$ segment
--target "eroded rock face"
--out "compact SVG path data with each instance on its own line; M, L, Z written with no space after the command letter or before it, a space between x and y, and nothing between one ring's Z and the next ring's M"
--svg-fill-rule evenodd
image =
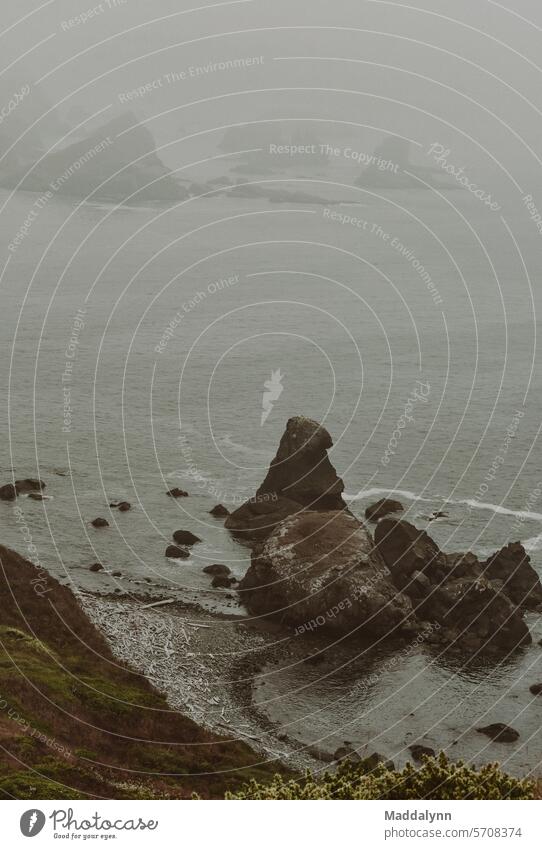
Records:
M521 610L507 592L503 580L489 580L491 570L471 553L459 554L445 554L428 535L407 522L383 519L376 526L375 543L392 576L395 585L409 597L418 619L439 623L438 640L474 652L484 652L490 649L510 651L530 642L531 638ZM500 570L509 558L498 553L495 557ZM528 572L524 572L524 580L530 577ZM494 575L499 570L494 566Z
M310 511L306 510L283 521L254 553L251 566L239 586L241 598L253 614L274 616L289 624L297 634L323 628L342 633L359 633L382 636L401 630L413 630L412 605L407 597L396 589L389 573L368 532L355 517L345 510L325 511Z
M226 519L225 526L237 535L256 540L266 538L283 519L304 509L316 511L343 510L346 506L342 496L344 486L328 457L327 450L332 447L332 440L328 431L316 422L303 416L289 418L276 455L271 464L267 475L255 496L235 511Z
M383 498L366 508L365 513L365 518L369 521L377 521L392 513L402 512L404 509L402 504L396 500L387 498Z
M542 586L537 573L532 566L529 557L521 544L517 542L508 544L482 564L483 572L489 579L502 582L502 590L516 605L529 610L537 609L538 605L542 604Z

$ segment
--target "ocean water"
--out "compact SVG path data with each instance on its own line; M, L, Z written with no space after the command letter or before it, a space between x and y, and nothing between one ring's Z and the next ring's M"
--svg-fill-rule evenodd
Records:
M242 613L231 593L211 590L202 566L224 561L239 578L247 568L250 553L207 514L218 501L233 509L261 483L289 416L303 414L324 422L335 442L330 456L345 485L351 509L360 515L368 502L394 491L406 507L406 518L425 528L433 510L444 510L448 516L431 523L430 532L446 551L471 549L482 556L517 538L526 543L536 568L542 573L542 467L540 447L542 372L536 346L540 269L539 235L525 218L510 225L518 242L475 199L453 191L443 200L428 192L390 192L388 198L340 189L341 205L310 205L221 198L186 202L175 207L129 208L50 198L14 252L8 248L37 200L31 193L0 194L3 257L0 369L5 390L2 483L15 477L41 477L47 484L45 501L0 502L2 542L26 555L30 539L45 569L77 589L127 593L141 592L192 600L216 610ZM521 725L522 735L509 764L518 772L537 768L542 749L538 732L540 711L527 689L540 675L541 647L535 644L499 669L456 673L416 652L361 697L351 685L368 671L360 658L325 678L310 668L273 670L273 697L259 697L261 710L306 741L345 739L395 754L409 735L446 745L469 757L501 757L498 746L462 733L489 710L488 720ZM189 528L204 540L182 564L164 559L163 552L176 528ZM278 370L282 389L265 423L261 425L264 385ZM164 495L172 485L188 489L191 498L175 500ZM120 514L107 506L118 499L131 501L132 511ZM98 515L107 518L111 527L98 531L88 524ZM87 567L96 560L108 568L96 576ZM322 195L322 188L308 180L304 189Z

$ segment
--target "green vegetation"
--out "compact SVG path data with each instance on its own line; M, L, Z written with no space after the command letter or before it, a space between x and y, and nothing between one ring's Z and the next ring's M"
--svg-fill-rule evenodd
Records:
M334 774L326 773L320 777L314 777L309 774L300 779L277 776L269 783L259 783L253 780L240 791L226 794L226 798L260 800L369 800L379 799L402 800L419 800L423 799L446 800L476 799L483 800L518 799L535 799L536 786L534 781L517 779L502 772L497 764L490 764L478 770L462 762L452 763L442 752L437 759L425 756L423 765L416 770L410 763L400 772L389 769L382 765L372 768L366 763L355 764L350 761L345 762Z

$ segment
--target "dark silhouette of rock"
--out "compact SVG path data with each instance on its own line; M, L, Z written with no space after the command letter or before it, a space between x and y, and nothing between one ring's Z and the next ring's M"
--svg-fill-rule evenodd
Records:
M19 480L15 481L15 488L18 495L26 494L36 492L41 492L46 486L44 482L38 479L32 479L28 478L28 479Z
M180 489L181 488L175 487L167 491L166 495L173 498L188 497L188 492Z
M338 747L334 753L333 758L336 761L349 760L356 763L361 762L361 757L357 751L349 741L344 741L342 746Z
M408 747L411 753L414 760L418 762L422 762L424 755L431 758L435 757L435 751L431 748L421 744L413 744Z
M109 527L109 524L106 519L99 517L91 521L92 526L96 528L100 528Z
M347 508L342 496L345 487L328 458L327 450L332 447L331 437L327 430L313 420L300 416L289 419L276 455L270 465L268 474L254 497L246 502L226 519L225 526L235 534L254 540L263 539L285 518L304 509L316 511L340 510Z
M531 564L529 556L520 542L515 542L507 545L486 560L482 565L485 576L491 580L501 581L503 592L516 604L524 608L532 610L537 608L542 602L542 586L539 576Z
M365 513L365 517L367 520L375 522L383 518L391 513L402 512L404 509L400 502L392 499L384 498L366 508Z
M229 577L221 575L215 576L212 580L212 588L229 588L235 581L234 577Z
M122 572L120 571L114 571L113 573L112 571L112 576L115 577L120 577L122 576Z
M41 492L46 486L44 482L38 479L24 479L20 480L16 480L14 484L10 483L0 487L0 499L5 500L14 500L18 494L19 495Z
M99 200L140 204L145 201L171 201L182 200L188 197L188 192L178 182L156 153L155 141L149 129L141 124L133 112L126 111L89 133L86 137L36 159L31 169L25 166L19 171L13 170L11 174L2 177L2 186L17 186L24 191L41 192L53 190L57 193L80 198L88 198L93 201Z
M480 733L484 734L496 742L502 742L504 743L515 742L520 736L519 732L504 723L494 723L487 726L475 729Z
M429 521L434 521L439 519L448 517L448 514L442 511L434 511L429 518Z
M251 565L239 586L241 599L253 614L275 616L294 627L297 635L322 628L341 633L355 632L386 636L399 629L412 630L412 607L409 599L394 587L389 573L368 532L358 520L345 510L331 511L306 511L285 519L253 554Z
M115 508L119 510L121 512L125 512L130 510L131 509L131 505L129 502L125 501L120 501L122 502L112 503L109 505L111 508Z
M372 772L381 766L390 771L395 771L395 766L394 762L378 752L375 752L361 760L361 765L366 772Z
M229 567L223 564L211 564L203 567L203 572L204 572L213 576L221 576L225 577L231 574L231 571Z
M178 530L173 533L173 537L174 541L180 545L185 546L190 546L197 543L201 542L202 540L191 532L186 530Z
M209 511L212 516L219 518L225 517L230 515L230 511L225 507L221 504L218 504Z
M94 572L99 572L103 570L104 568L102 564L100 563L93 563L93 564L89 566L89 571Z
M40 501L44 500L44 496L42 493L38 492L30 492L27 497L32 500L35 500Z
M425 532L402 520L382 519L376 526L375 543L392 576L394 584L410 598L417 616L422 620L439 624L441 629L432 633L431 642L453 643L457 649L475 652L492 650L509 651L532 641L521 611L502 589L502 581L489 581L484 567L473 554L444 554Z
M178 546L173 545L169 545L166 550L165 555L167 558L176 559L185 559L190 556L190 552L186 548L182 548Z
M542 683L538 683L530 686L530 692L534 695L542 695Z

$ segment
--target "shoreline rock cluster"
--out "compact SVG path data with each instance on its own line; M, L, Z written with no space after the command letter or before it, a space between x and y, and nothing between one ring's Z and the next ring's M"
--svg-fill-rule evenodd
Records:
M226 518L225 527L253 546L251 565L238 588L242 600L252 615L271 617L298 633L314 630L308 623L345 636L363 636L372 640L424 631L432 623L429 644L470 654L509 653L533 641L524 618L525 612L542 609L542 585L521 542L510 543L483 562L470 552L445 554L425 531L400 518L389 516L401 512L401 503L385 498L366 510L366 518L376 522L374 537L366 526L352 515L343 499L344 484L332 466L327 451L333 446L330 434L320 424L304 417L290 418L267 475L255 496Z

